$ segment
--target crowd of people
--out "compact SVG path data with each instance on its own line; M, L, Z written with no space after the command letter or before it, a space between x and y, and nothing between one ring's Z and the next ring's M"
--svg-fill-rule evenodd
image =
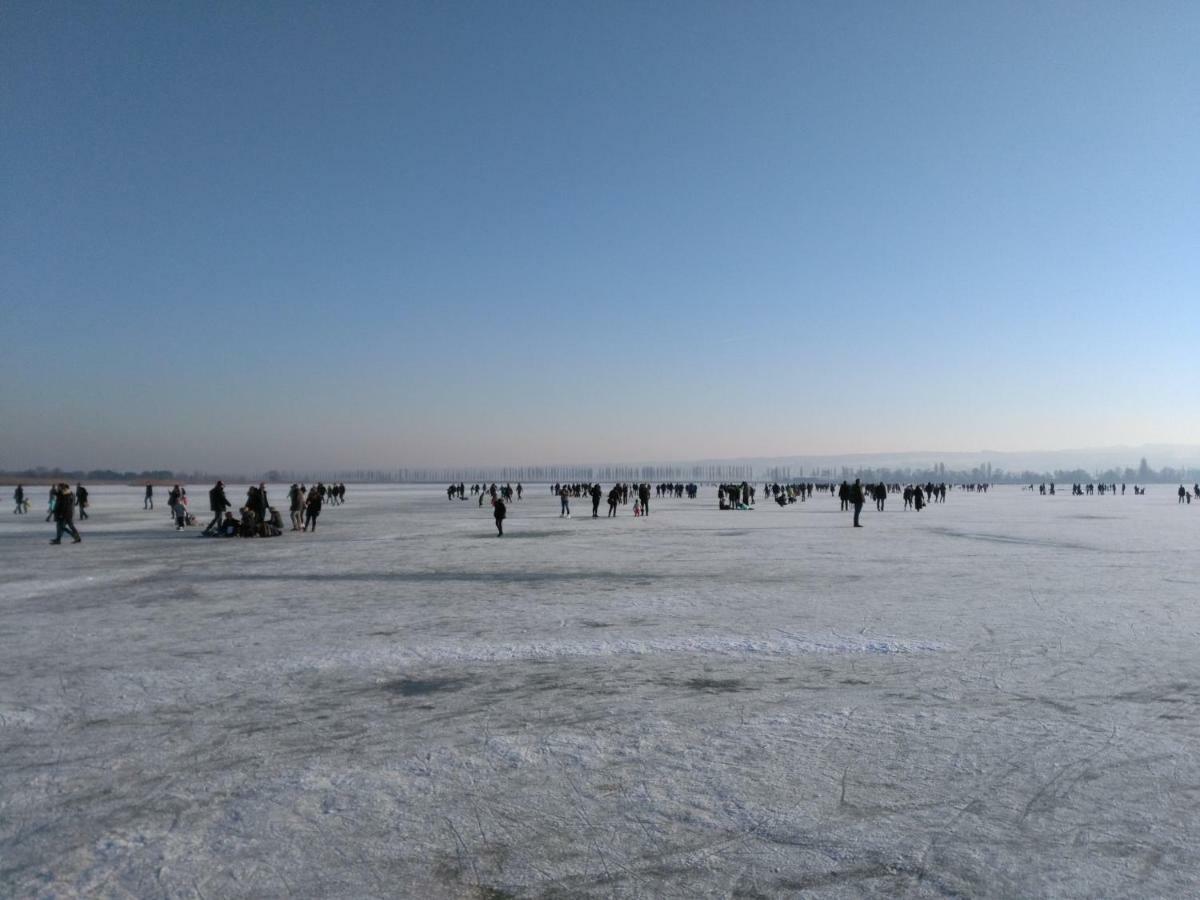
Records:
M209 507L213 517L200 534L207 537L268 537L282 535L285 526L281 514L270 502L265 483L249 486L245 500L236 517L222 481L218 481L209 492ZM295 482L290 486L288 497L293 531L315 532L318 518L324 505L340 506L345 502L346 486L341 482L329 485L319 482L309 487ZM64 534L69 534L75 544L83 541L74 524L77 513L80 519L89 519L89 490L80 483L73 492L68 483L58 483L49 488L46 521L56 521L56 535L51 544L60 544ZM167 504L171 522L178 532L200 523L191 511L186 487L176 483L168 493ZM13 493L14 514L28 514L32 505L24 486L18 483ZM145 486L143 509L153 510L154 485L148 482Z
M782 507L812 500L815 492L826 493L840 501L841 510L853 512L853 527L862 527L860 516L865 503L873 501L878 512L884 512L889 493L901 496L904 510L922 511L929 503L945 503L948 489L987 493L989 483L950 485L943 483L907 484L865 483L856 478L853 483L764 483L762 494ZM619 507L632 503L634 517L648 517L652 498L697 499L700 487L694 483L616 483L606 490L598 483L552 484L548 490L560 501L560 518L571 518L571 499L590 499L592 518L599 518L601 505L607 501L607 518L616 517ZM236 512L221 480L209 492L209 507L212 518L200 533L209 537L271 537L281 535L286 527L280 512L271 504L265 482L249 486L245 500ZM315 532L323 506L345 503L346 485L317 483L311 486L293 482L287 492L291 531ZM82 542L74 521L89 519L89 490L81 483L73 490L67 482L49 487L46 520L56 522L56 536L50 543L59 544L67 533L75 543ZM523 499L524 485L476 484L468 488L470 497L478 496L479 507L489 499L499 537L511 503ZM744 482L717 485L718 508L722 510L753 510L758 496L755 485ZM167 505L174 528L179 531L200 524L190 509L186 487L176 483L168 492ZM1072 496L1125 495L1128 485L1111 483L1088 484L1071 484ZM13 492L14 514L26 515L33 506L23 485L18 484ZM1179 505L1200 499L1200 482L1190 489L1180 484L1177 493ZM468 487L462 482L447 486L447 499L467 500ZM1026 485L1025 489L1043 495L1056 495L1055 482ZM154 509L154 484L145 483L144 509ZM1145 495L1144 486L1132 485L1134 495Z
M209 504L213 517L203 532L203 536L236 537L274 537L283 534L285 525L278 509L271 505L266 484L261 482L248 488L246 500L239 511L240 518L233 515L223 482L219 480L209 493ZM325 504L338 506L344 503L346 492L344 482L327 486L320 481L310 487L300 483L292 483L287 494L292 531L315 532L318 519Z

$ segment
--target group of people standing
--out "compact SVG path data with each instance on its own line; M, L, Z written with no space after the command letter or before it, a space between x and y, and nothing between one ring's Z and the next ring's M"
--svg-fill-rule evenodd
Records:
M588 497L592 501L592 518L599 518L599 510L602 499L607 499L608 512L606 517L616 517L618 505L627 505L632 495L634 501L633 512L635 517L649 516L651 489L650 483L642 483L632 486L627 483L616 483L606 494L599 483L570 485L564 484L555 484L551 490L560 498L560 517L570 518L570 498L575 497ZM664 495L660 489L659 497Z
M265 482L248 487L246 500L240 511L240 520L231 513L232 504L226 496L224 483L219 480L209 493L210 507L213 517L203 533L207 536L273 537L282 534L284 523L277 509L271 506ZM325 503L340 505L344 502L346 489L343 483L327 486L319 482L308 488L300 483L293 483L288 490L291 531L315 532L319 516Z
M470 496L479 496L479 505L482 506L483 498L488 497L496 498L498 496L510 503L514 496L514 489L510 484L506 484L502 487L498 487L496 483L492 483L490 487L476 483L470 487ZM465 484L461 482L456 484L450 484L447 488L448 501L456 499L467 500L467 490ZM521 500L524 491L523 484L517 483L515 490L515 496L517 500Z
M89 494L87 488L80 483L73 492L68 483L62 482L49 487L46 522L54 520L56 524L56 535L50 544L61 544L63 535L70 534L74 543L80 543L82 539L74 525L74 521L77 509L81 519L88 519ZM15 505L14 514L24 515L28 513L32 505L27 496L23 485L18 484L14 490L13 497Z

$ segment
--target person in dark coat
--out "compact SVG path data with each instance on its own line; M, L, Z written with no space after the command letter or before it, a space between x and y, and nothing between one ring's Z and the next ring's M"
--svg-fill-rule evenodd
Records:
M493 512L498 532L498 536L503 536L503 522L506 517L507 511L507 507L503 499L497 498L493 505Z
M205 529L206 532L212 532L219 527L223 519L225 511L233 506L226 496L223 481L218 480L214 487L209 491L210 509L213 514L213 518Z
M266 521L269 517L269 503L267 491L264 483L260 482L258 486L257 498L257 504L255 511L260 521Z
M25 514L25 498L23 485L18 485L15 490L13 495L15 504L14 514Z
M649 509L650 489L648 483L643 483L638 490L638 497L641 503L642 515L649 516Z
M88 490L82 484L78 484L75 494L81 520L89 518L87 511L88 503Z
M592 486L590 493L592 501L592 506L593 510L592 517L597 518L600 504L603 494L601 486L597 483Z
M305 495L302 487L297 484L293 483L289 491L290 516L292 525L292 531L301 530L303 522L303 515Z
M73 522L74 516L75 498L68 484L62 483L57 486L55 505L53 512L56 524L56 538L49 542L53 544L61 544L64 532L72 534L74 544L81 542L81 538L76 529Z
M855 483L849 487L848 496L849 501L853 508L853 527L862 527L859 522L859 518L865 501L864 491L860 479L856 479Z
M144 503L144 509L154 509L153 496L153 483L147 482L145 486Z
M309 531L311 525L311 529L315 534L317 519L322 509L323 497L317 486L315 486L310 489L305 506L305 521L302 531Z

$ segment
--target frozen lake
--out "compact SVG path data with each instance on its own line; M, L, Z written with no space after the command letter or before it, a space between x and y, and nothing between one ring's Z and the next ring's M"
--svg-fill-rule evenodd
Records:
M0 897L694 897L698 896L1183 897L1200 891L1200 552L1200 504L1177 505L1173 486L1151 486L1146 497L1041 497L1011 486L983 495L956 492L920 513L867 508L858 531L828 495L789 507L719 513L712 487L697 500L652 501L650 518L590 519L590 502L575 499L567 521L544 485L511 506L504 539L496 539L489 509L430 488L349 486L347 505L324 509L318 532L264 540L207 540L172 530L164 508L144 513L139 489L95 487L82 545L49 546L39 485L32 515L0 519ZM193 503L204 511L207 486L192 485Z

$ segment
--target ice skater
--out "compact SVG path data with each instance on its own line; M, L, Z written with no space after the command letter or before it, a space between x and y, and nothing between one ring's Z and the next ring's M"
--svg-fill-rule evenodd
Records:
M64 532L72 535L73 543L81 543L81 538L74 525L73 518L74 518L75 498L68 484L60 483L56 490L56 500L53 511L56 525L56 538L50 541L51 544L61 544Z

